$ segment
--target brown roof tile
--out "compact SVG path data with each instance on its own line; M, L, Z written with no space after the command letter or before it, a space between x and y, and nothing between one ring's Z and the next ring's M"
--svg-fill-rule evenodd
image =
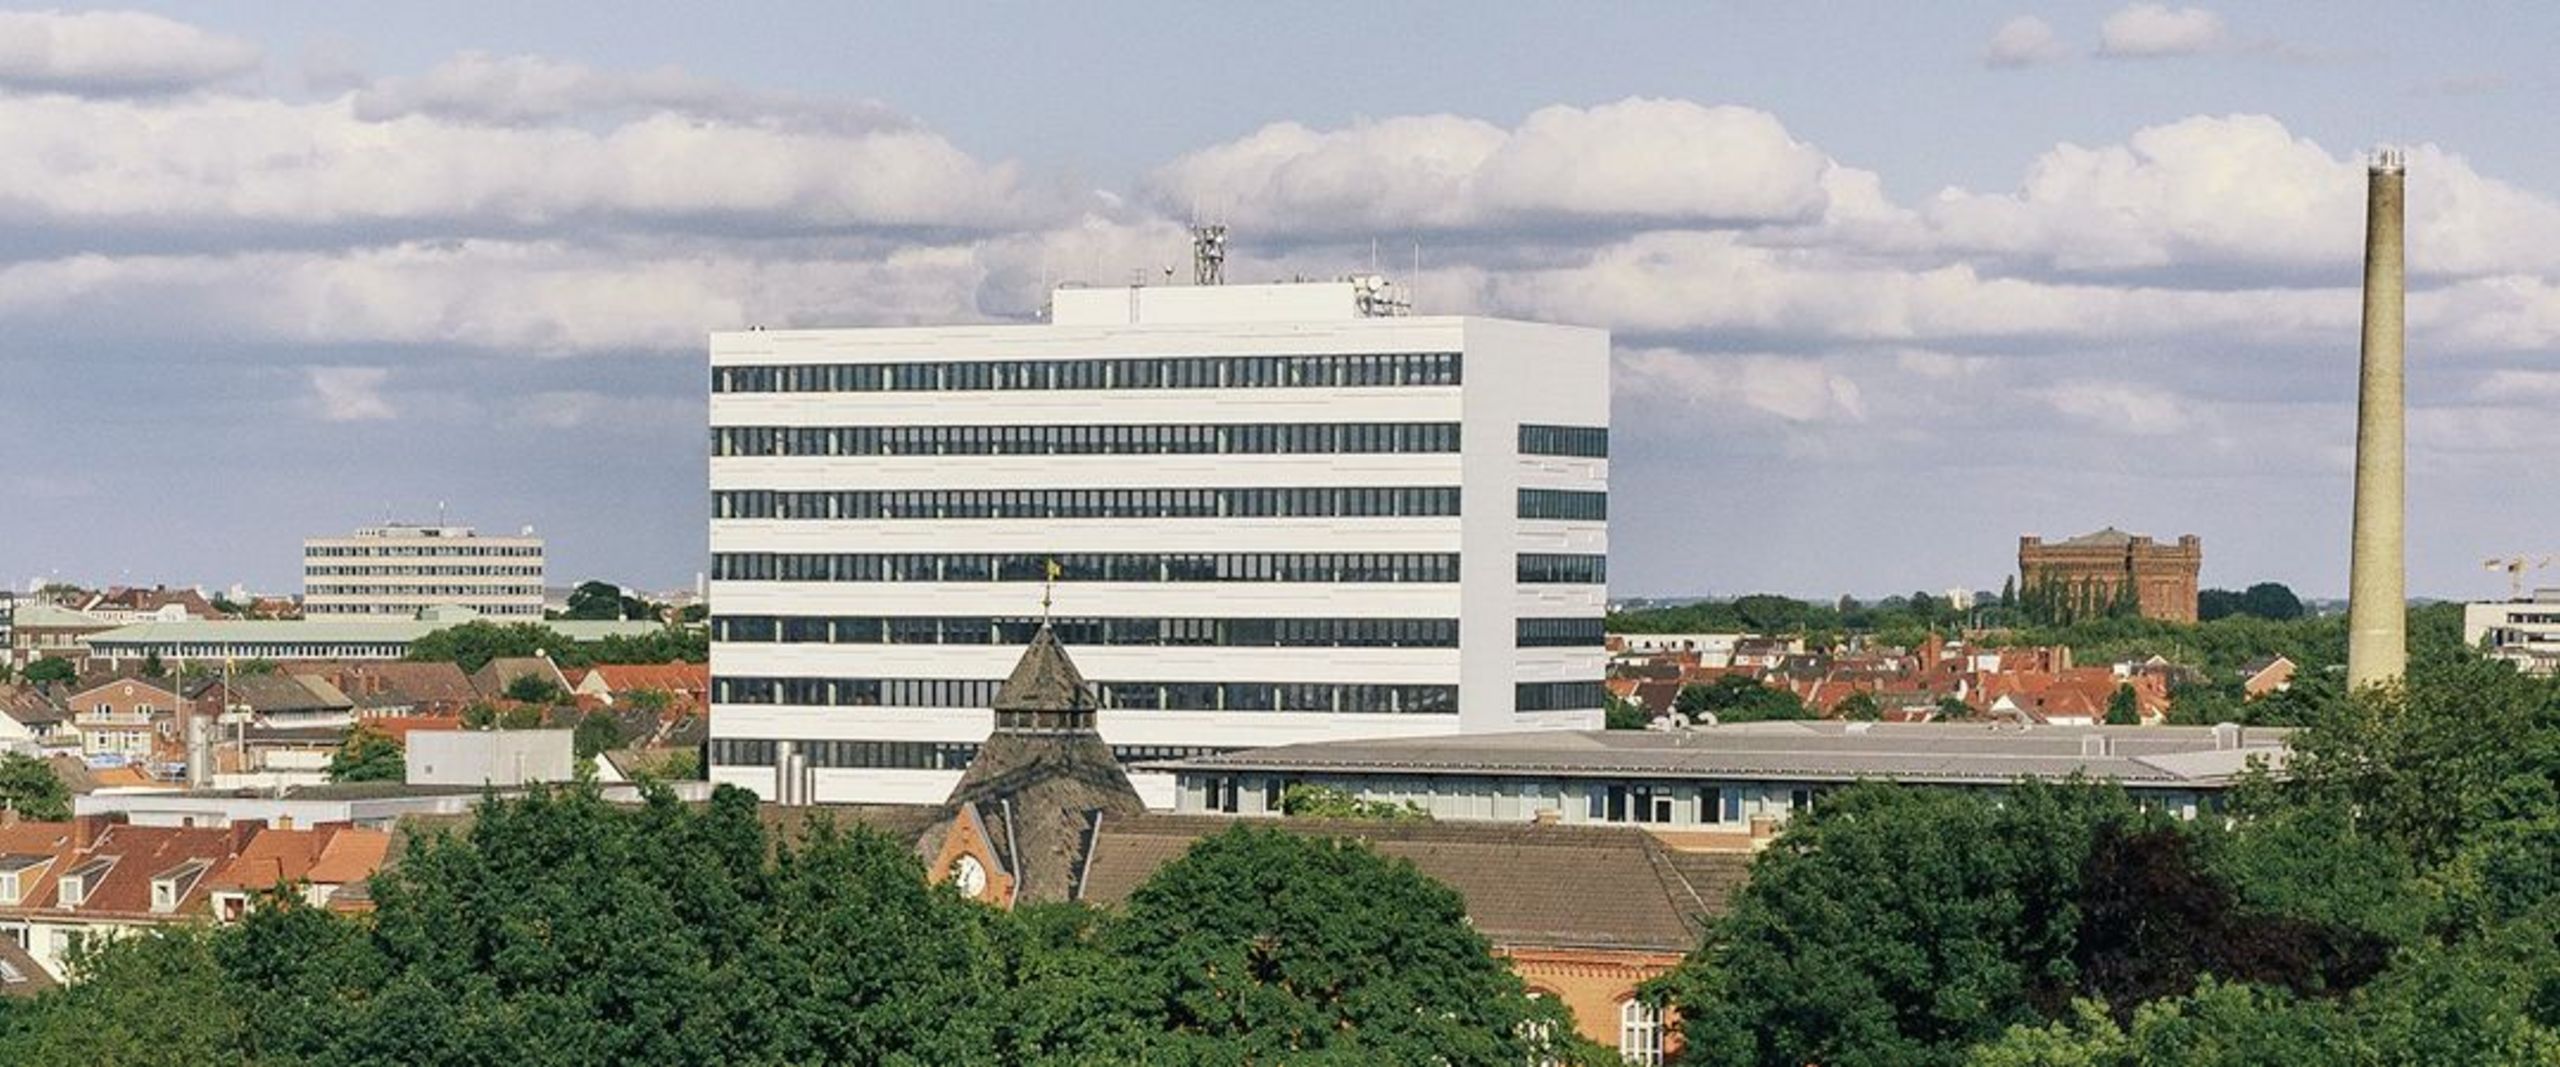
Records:
M1733 885L1740 883L1750 858L1736 853L1677 853L1649 834L1634 828L1518 824L1332 821L1285 819L1251 822L1299 834L1360 840L1384 855L1410 861L1418 871L1460 892L1473 925L1498 946L1602 947L1684 952L1695 947L1707 916L1721 909ZM1102 822L1078 899L1117 906L1162 865L1184 853L1194 841L1234 826L1238 820L1200 816L1148 815Z

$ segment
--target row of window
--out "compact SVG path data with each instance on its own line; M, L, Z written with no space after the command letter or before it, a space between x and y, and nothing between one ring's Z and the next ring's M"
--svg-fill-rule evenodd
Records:
M1520 618L1516 620L1516 647L1597 647L1605 644L1605 622L1599 617L1576 618Z
M835 427L721 427L711 430L713 456L878 456L1401 453L1455 453L1461 448L1458 423L1362 423Z
M1057 618L1048 620L1058 640L1072 646L1157 646L1380 648L1453 648L1458 646L1458 622L1454 619L1412 618L1112 618ZM714 640L749 643L1023 645L1032 640L1043 620L1031 617L935 616L721 616L712 621Z
M1519 683L1515 685L1515 712L1538 712L1600 708L1604 705L1605 687L1600 681L1583 682L1557 682Z
M1558 490L1550 489L1519 489L1518 494L1518 517L1524 519L1601 521L1607 518L1607 494L1603 491Z
M392 577L469 576L542 577L544 573L542 566L504 565L327 565L307 566L304 571L305 577Z
M306 558L527 557L536 558L543 556L542 546L497 546L444 543L419 546L352 546L310 545L305 548Z
M305 582L306 596L356 596L485 597L514 596L539 597L543 595L542 584L482 584L460 585L420 584L382 584L364 583L343 585Z
M1459 515L1460 489L1451 487L1333 487L1287 488L937 490L840 490L836 491L726 490L713 492L713 515L720 519L800 519L823 520L920 519L1315 517L1442 517Z
M1597 554L1522 553L1517 558L1517 581L1530 584L1604 584L1606 580L1606 556Z
M1100 682L1094 685L1103 708L1122 710L1301 712L1395 714L1454 714L1458 708L1456 685L1284 683ZM713 700L723 704L758 705L960 708L990 707L1000 682L980 679L892 679L722 676L713 680Z
M1608 429L1604 427L1582 427L1524 424L1519 427L1518 450L1521 454L1593 458L1606 458L1608 454Z
M1087 582L1444 583L1458 581L1459 558L1457 553L1225 553L905 554L715 553L711 564L715 580L851 582L1036 582L1048 580L1048 566L1056 564L1059 580Z
M723 738L709 741L711 763L716 766L776 766L784 744L803 758L809 768L963 770L974 759L981 745L975 742L768 740ZM1233 749L1212 746L1116 745L1110 747L1115 760L1122 763L1139 763L1213 755Z
M1462 360L1458 353L1396 353L1363 355L1232 356L803 365L721 366L712 369L713 393L885 392L1419 386L1461 385Z

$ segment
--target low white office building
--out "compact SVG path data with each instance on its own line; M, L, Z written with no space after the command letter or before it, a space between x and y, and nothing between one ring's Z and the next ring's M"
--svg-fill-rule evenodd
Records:
M2488 655L2511 662L2527 673L2548 675L2560 669L2560 589L2538 589L2528 597L2505 601L2479 602L2465 604L2463 638L2466 645L2484 650Z
M819 802L939 802L991 727L991 696L1046 610L1104 702L1099 729L1126 761L1316 740L1598 726L1603 700L1609 340L1600 330L1477 318L1406 316L1374 277L1334 283L1058 290L1048 324L726 332L711 336L713 699L711 778L774 794L777 765L799 756ZM1170 780L1142 773L1137 785L1153 804L1170 804Z

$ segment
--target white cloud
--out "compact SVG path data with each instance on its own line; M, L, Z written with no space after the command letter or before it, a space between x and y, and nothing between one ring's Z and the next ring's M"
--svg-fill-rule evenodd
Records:
M595 130L566 126L519 128L466 124L420 116L366 122L345 99L308 104L235 97L190 97L159 102L43 97L0 97L0 129L8 129L10 150L0 156L0 220L78 228L101 226L192 232L431 222L482 230L620 220L751 222L797 227L1007 227L1028 221L1037 207L1011 164L982 164L932 133L914 129L837 132L718 122L658 112Z
M1478 120L1445 115L1388 118L1328 132L1280 122L1240 139L1185 155L1160 169L1151 180L1161 203L1177 216L1192 210L1261 232L1342 235L1387 230L1537 227L1570 221L1643 221L1667 223L1800 221L1819 217L1826 204L1827 157L1791 136L1772 115L1748 108L1635 98L1591 108L1560 106L1541 109L1510 130Z
M603 70L582 64L531 55L500 56L466 51L416 77L384 79L356 95L354 115L372 122L417 114L461 122L533 126L585 115L671 112L692 117L742 123L789 122L848 132L913 128L914 122L875 101L834 99L742 88L667 66L638 71Z
M2359 308L2351 291L2296 289L2192 290L2093 284L2062 284L1985 274L1965 261L1914 267L1867 263L1822 250L1760 248L1731 233L1659 232L1643 234L1596 249L1586 261L1556 267L1482 274L1474 304L1492 311L1557 321L1597 323L1640 334L1693 333L1813 342L1910 342L2047 338L2218 336L2226 340L2285 341L2353 334Z
M1652 400L1675 399L1690 406L1755 411L1793 423L1859 422L1867 418L1864 398L1856 381L1829 368L1818 359L1765 355L1696 354L1664 349L1641 349L1619 353L1612 388L1621 395Z
M352 366L315 366L306 368L306 381L310 391L307 406L322 420L336 422L389 420L396 417L395 410L382 391L391 374L389 368Z
M2220 16L2206 9L2193 7L2172 9L2162 4L2145 2L2129 5L2108 16L2101 25L2100 55L2118 58L2156 58L2196 55L2220 48L2225 42L2225 29Z
M258 46L157 15L130 11L55 12L0 11L0 87L97 95L154 94L187 90L220 83L256 69L262 60Z
M2294 269L2357 263L2364 220L2365 173L2360 159L2337 156L2264 115L2196 116L2140 130L2124 143L2093 148L2063 143L2034 162L2017 193L1988 195L1948 189L1924 209L1948 251L2015 258L2057 270L2107 272L2232 265ZM2480 174L2461 158L2429 144L2409 151L2407 212L2413 271L2465 274L2560 268L2560 204Z
M2036 395L2058 412L2100 429L2136 436L2155 436L2178 433L2194 425L2189 403L2176 394L2148 384L2107 381L2070 381L2034 391Z
M1983 60L1986 65L1996 68L2020 68L2057 61L2069 57L2071 49L2061 41L2050 23L2033 15L2019 15L2005 22L1994 34L1985 49Z

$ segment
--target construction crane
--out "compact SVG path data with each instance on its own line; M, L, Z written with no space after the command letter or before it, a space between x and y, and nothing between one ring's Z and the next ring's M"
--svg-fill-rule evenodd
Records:
M2556 559L2553 555L2537 556L2520 556L2492 558L2483 561L2484 570L2504 571L2510 578L2510 600L2522 600L2524 596L2525 575L2531 571L2551 566Z

